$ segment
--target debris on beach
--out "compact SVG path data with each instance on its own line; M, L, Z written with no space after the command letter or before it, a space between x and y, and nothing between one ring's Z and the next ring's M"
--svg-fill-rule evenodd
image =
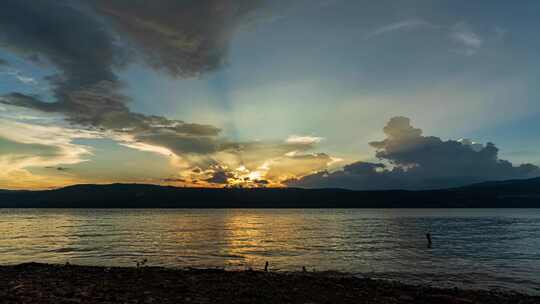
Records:
M156 267L135 268L109 267L98 267L67 265L65 266L31 263L12 266L0 266L0 303L52 303L56 304L67 303L270 303L389 303L427 303L450 304L489 303L531 304L540 302L540 297L509 292L434 288L426 286L412 286L396 282L353 277L349 275L332 272L304 272L287 273L264 271L212 271L193 269L172 269Z

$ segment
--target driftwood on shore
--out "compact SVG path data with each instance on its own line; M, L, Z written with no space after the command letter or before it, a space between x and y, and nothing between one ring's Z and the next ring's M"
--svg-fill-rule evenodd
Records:
M109 268L66 265L62 266L31 263L14 266L0 266L0 303L7 303L140 303L345 303L436 303L440 304L495 303L527 304L540 303L540 297L529 296L517 293L486 291L475 291L456 289L444 289L406 285L401 283L353 277L345 274L313 272L281 273L258 271L227 271L220 269L196 270L181 270L153 267L129 268Z

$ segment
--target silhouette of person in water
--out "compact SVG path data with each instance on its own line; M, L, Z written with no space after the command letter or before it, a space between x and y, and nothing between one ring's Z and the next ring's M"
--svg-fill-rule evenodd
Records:
M431 234L428 232L426 235L426 236L428 243L428 248L431 248L432 246L432 241Z

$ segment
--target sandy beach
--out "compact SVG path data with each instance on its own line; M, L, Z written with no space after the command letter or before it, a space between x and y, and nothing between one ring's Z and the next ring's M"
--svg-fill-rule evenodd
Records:
M540 303L540 297L511 292L434 288L427 286L415 286L394 282L353 277L349 275L333 272L297 272L291 273L255 271L228 271L220 269L174 269L155 267L99 267L29 263L20 265L0 267L0 303L200 303L437 303L441 304L476 303Z

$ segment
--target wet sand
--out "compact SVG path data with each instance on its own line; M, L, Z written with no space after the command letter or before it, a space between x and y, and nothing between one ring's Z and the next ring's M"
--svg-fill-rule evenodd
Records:
M515 304L540 303L540 297L511 292L433 288L428 286L415 286L394 282L353 277L349 275L332 272L302 272L292 273L253 271L228 271L217 269L174 269L154 267L114 268L30 263L13 266L0 266L0 303L161 303L341 303L438 303L442 304L489 303L510 303Z

